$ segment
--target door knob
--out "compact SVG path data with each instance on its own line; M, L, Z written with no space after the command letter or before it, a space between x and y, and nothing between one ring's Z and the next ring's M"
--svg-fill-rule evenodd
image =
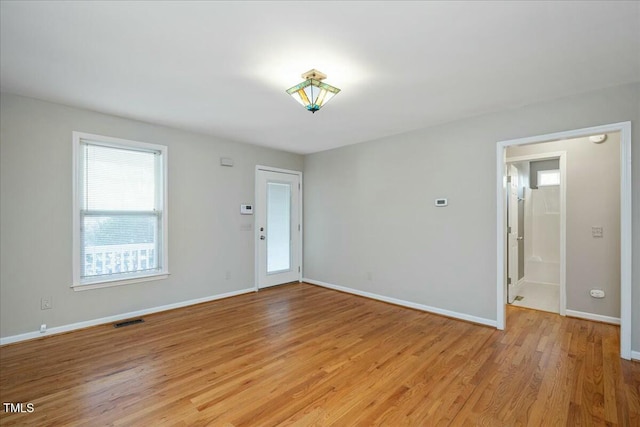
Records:
M525 238L521 236L522 237L517 237L517 240L522 240Z
M260 238L260 240L264 240L267 238L263 235L261 235Z

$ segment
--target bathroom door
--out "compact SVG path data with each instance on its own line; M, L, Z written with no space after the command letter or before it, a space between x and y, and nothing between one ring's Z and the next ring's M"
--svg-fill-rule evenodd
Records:
M519 259L518 254L518 203L519 175L517 167L513 165L509 165L508 171L509 181L508 189L509 193L508 198L508 213L507 217L508 233L508 261L507 265L508 273L508 287L507 292L508 302L512 303L516 296L513 290L518 281L518 263Z
M301 223L300 219L301 207L301 172L263 169L259 166L256 171L256 227L257 287L262 288L301 280Z

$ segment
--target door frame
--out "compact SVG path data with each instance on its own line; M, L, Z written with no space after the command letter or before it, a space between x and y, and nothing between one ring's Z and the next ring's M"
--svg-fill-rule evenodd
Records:
M566 151L558 151L512 157L506 157L506 148L505 151L505 164L523 161L530 161L550 159L559 159L560 179L560 278L559 313L562 317L566 315L566 196L567 192L566 169ZM519 146L524 144L515 144ZM506 220L505 222L505 230L506 228Z
M520 231L519 224L519 215L520 211L519 206L519 202L520 198L518 194L520 185L520 177L521 173L518 167L512 163L506 163L507 185L506 204L507 208L505 232L507 237L507 247L505 252L506 256L505 262L507 267L507 304L512 304L516 299L511 299L510 290L510 282L512 290L516 288L520 282L518 278L520 271L519 265L520 261L520 252L519 235L524 235L524 227ZM512 223L513 217L513 191L514 177L512 167L517 173L516 180L518 187L516 191L515 210L515 225L516 231L515 235L516 257L516 262L514 263L513 255L511 250L514 244L511 240L513 233L514 224ZM515 263L515 277L511 268ZM524 258L524 240L523 242L522 258ZM524 200L524 190L522 196Z
M505 164L507 147L521 145L565 139L570 139L605 133L620 132L620 238L621 252L620 267L621 271L620 332L620 356L624 359L631 360L632 316L631 310L632 306L632 208L631 147L631 121L622 122L547 134L501 141L496 143L496 152L497 248L497 312L496 323L497 329L504 330L506 326L506 268L505 259L506 237L504 232L506 217L506 185Z
M300 231L298 234L298 248L297 252L300 268L298 275L298 282L302 282L303 272L303 229L304 231L303 222L303 173L299 171L285 169L262 165L256 165L254 179L254 201L257 202L259 186L258 181L258 172L263 171L281 173L293 175L298 175L300 187L299 190L299 198L298 215L300 226ZM254 211L254 284L255 292L259 291L259 235L257 223L257 216L256 212L259 208L256 204Z

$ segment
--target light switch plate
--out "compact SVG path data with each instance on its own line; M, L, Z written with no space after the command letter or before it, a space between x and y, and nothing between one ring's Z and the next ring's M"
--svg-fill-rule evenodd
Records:
M603 236L603 227L598 227L594 226L593 228L592 226L592 237L595 238L602 238Z

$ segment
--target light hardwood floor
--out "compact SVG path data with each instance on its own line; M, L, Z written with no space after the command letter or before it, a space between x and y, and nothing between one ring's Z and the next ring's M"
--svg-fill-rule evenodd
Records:
M0 394L2 402L32 402L35 412L18 414L0 412L1 425L104 425L265 426L281 424L350 426L355 425L421 426L470 425L504 426L599 425L640 426L640 363L620 360L618 327L509 306L506 332L304 284L293 284L231 298L146 316L145 323L117 329L107 325L0 347Z

